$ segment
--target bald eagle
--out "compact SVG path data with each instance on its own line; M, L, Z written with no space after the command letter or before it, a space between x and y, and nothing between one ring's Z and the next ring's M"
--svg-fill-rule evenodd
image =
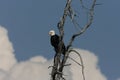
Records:
M60 43L59 38L59 37L55 32L54 30L50 30L49 33L50 37L51 36L50 40L51 44L54 48L56 53L58 53L60 48L59 43ZM62 49L61 50L63 51L61 51L64 56L65 52L66 49L64 44L62 40Z

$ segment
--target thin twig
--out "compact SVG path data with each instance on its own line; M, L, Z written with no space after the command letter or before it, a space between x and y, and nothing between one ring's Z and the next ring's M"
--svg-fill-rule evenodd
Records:
M76 53L80 59L81 64L78 64L78 62L76 63L82 67L82 72L83 80L85 80L84 68L83 59L82 61L82 56L79 54L81 53L79 53L75 50L74 49L70 49L69 52L69 54L72 52ZM74 61L76 62L75 59Z
M65 64L68 58L69 58L69 54L70 52L74 52L74 53L78 54L79 57L81 62L82 70L83 80L85 80L84 69L82 58L80 54L76 51L72 49L69 48L71 47L74 40L74 39L82 34L89 28L93 21L93 17L94 13L93 15L94 11L94 8L96 4L96 0L93 0L93 1L92 5L90 9L88 9L89 11L89 17L90 17L88 21L84 27L83 25L83 28L78 32L72 35L72 36L70 40L68 45L66 46L67 48L65 55L64 54L63 58L61 58L62 48L62 44L64 43L62 43L64 35L64 26L66 19L67 16L70 16L73 21L74 19L74 13L71 8L71 1L73 0L67 0L66 5L64 9L64 12L62 17L60 21L59 21L57 26L59 31L60 36L59 41L60 42L59 45L59 49L58 53L55 54L54 58L54 62L53 66L54 66L52 69L51 76L52 80L56 80L65 79L62 75L63 75L63 69L65 66ZM84 5L82 1L83 0L80 0L81 3L83 8L87 9ZM75 61L74 60L74 59L73 60L74 62L78 63ZM63 62L60 62L61 61Z
M83 29L78 32L74 34L73 35L71 38L67 47L68 50L70 46L71 48L72 44L72 43L76 37L81 35L82 34L89 28L93 21L94 10L96 3L95 5L96 1L97 0L94 0L89 12L89 15L90 17L88 21L84 27L82 28ZM81 0L81 1L82 1L83 0Z

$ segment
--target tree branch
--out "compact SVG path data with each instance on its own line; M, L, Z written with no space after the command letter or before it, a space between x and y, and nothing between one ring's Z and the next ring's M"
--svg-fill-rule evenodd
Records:
M60 34L60 38L62 41L62 39L64 35L64 25L66 18L68 15L68 11L70 7L71 1L73 0L67 0L66 6L65 6L63 15L60 21L59 21L57 26Z
M70 6L71 2L71 0L67 0L67 1L66 5L64 9L64 13L61 20L60 19L60 23L59 21L57 27L58 25L59 34L60 32L59 39L59 43L60 41L59 45L59 49L58 53L55 54L54 59L54 66L52 70L51 76L52 80L56 80L56 78L59 80L59 79L64 77L61 77L62 73L61 75L57 73L58 71L61 72L63 72L59 70L59 68L61 57L62 48L63 42L62 44L64 33L64 24L67 16L68 10ZM57 78L56 76L57 74Z
M79 53L75 50L74 49L70 49L69 53L73 52L77 54L80 59L81 64L76 61L75 60L71 58L73 61L82 67L82 72L83 80L85 80L84 68L83 59L82 61L82 56L79 54L81 53ZM70 58L70 57L69 56L69 58Z
M94 9L96 4L96 0L94 0L92 5L90 9L89 10L89 18L90 16L89 20L83 28L77 33L73 34L73 36L71 38L67 47L68 50L70 46L71 48L72 44L72 43L76 37L81 35L82 34L89 28L93 21L94 11ZM83 0L81 0L81 1L82 1Z
M64 9L64 11L63 15L61 19L58 23L57 25L59 32L60 35L58 36L60 36L59 43L60 41L59 45L59 49L58 53L55 54L54 59L54 63L52 69L51 76L52 80L65 80L65 78L63 78L63 69L66 65L66 62L69 57L70 59L69 55L72 51L73 52L77 54L78 54L79 58L80 58L81 64L80 64L73 59L71 58L74 62L81 66L82 66L82 70L83 80L85 80L84 72L84 68L82 58L80 54L76 51L72 49L69 48L71 47L74 40L74 39L82 34L89 28L93 21L94 10L96 3L95 5L96 1L97 0L93 0L93 2L90 9L89 10L89 19L85 26L83 26L83 28L77 33L73 34L70 40L68 46L67 44L66 49L67 49L65 55L64 54L63 58L61 58L62 48L63 43L64 31L64 26L66 19L67 15L68 16L73 20L75 15L71 7L71 4L72 0L67 0L66 5ZM81 3L83 8L86 8L83 4L82 0L80 0Z

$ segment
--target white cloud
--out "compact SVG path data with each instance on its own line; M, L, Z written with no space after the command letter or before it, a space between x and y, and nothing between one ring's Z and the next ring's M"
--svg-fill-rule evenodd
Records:
M106 78L101 72L98 65L98 57L96 56L91 52L86 50L76 49L75 50L81 54L83 60L84 66L84 72L86 80L108 80ZM72 72L73 78L72 76L73 80L79 80L77 79L82 80L83 79L81 71L82 71L82 68L74 62L70 60L68 61L72 63L71 67L70 65L71 70L70 71ZM78 62L79 61L80 63L80 59L77 57L79 56L73 53L71 53L70 56Z
M5 70L0 70L0 80L4 80L4 78L8 75L7 72L3 71Z
M47 62L47 59L41 56L37 56L30 59L31 62L38 62L39 64L39 62L43 63Z
M10 68L16 63L16 60L13 52L14 52L12 45L8 38L8 34L6 33L8 33L6 29L0 26L0 69L7 71L11 69Z
M10 76L8 80L51 80L49 79L50 77L49 73L50 71L48 69L49 64L47 63L49 62L43 62L45 63L41 62L37 63L39 62L32 62L29 60L24 62L19 63L15 66L14 67L11 71ZM42 59L41 57L40 59Z
M1 27L0 28L0 37L1 35L0 42L0 80L50 80L50 75L51 69L48 69L48 66L51 66L53 61L54 60L48 60L45 58L41 56L39 56L33 57L29 60L21 62L17 62L16 58L14 56L14 51L11 43L8 38L7 31L5 28ZM82 55L82 57L84 62L85 70L84 69L85 73L86 80L107 80L106 78L101 72L98 66L98 60L97 56L96 56L92 53L86 50L75 49ZM68 67L65 67L64 75L68 75L64 77L68 79L66 80L78 80L82 78L81 71L81 67L77 65L73 61L69 60L68 59L68 63L72 63L72 65ZM72 52L70 56L78 61L78 56L72 54L75 54L73 53Z

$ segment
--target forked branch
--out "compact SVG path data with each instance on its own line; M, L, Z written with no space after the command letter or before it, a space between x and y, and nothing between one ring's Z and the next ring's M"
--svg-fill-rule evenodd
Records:
M67 15L68 16L72 19L70 20L73 20L75 15L72 9L71 4L72 0L67 0L66 6L65 6L63 15L61 19L58 23L57 27L58 27L60 39L59 40L60 44L59 42L59 49L58 53L55 54L54 59L54 63L52 69L51 76L52 80L65 80L65 78L63 78L63 69L66 65L66 62L69 57L70 59L69 55L72 51L73 52L77 54L78 54L79 58L80 58L81 64L73 59L71 58L72 60L82 67L82 70L83 80L85 80L84 72L84 68L82 58L80 54L76 51L72 49L69 48L71 47L74 40L74 39L82 34L89 28L93 21L94 11L95 6L96 4L96 0L93 0L93 2L89 10L89 15L88 13L89 17L88 22L84 25L82 29L80 29L80 31L72 35L71 39L70 39L69 43L66 47L66 52L64 56L63 57L62 59L61 57L62 47L62 43L64 36L64 26L66 19ZM82 7L86 9L86 8L83 3L82 0L80 0ZM69 66L68 64L67 66Z
M85 26L78 32L74 34L73 35L71 38L67 47L67 49L70 49L68 48L72 46L72 43L76 37L81 35L82 34L89 28L93 21L94 13L94 9L96 4L96 0L93 0L93 3L90 9L89 8L89 12L88 16L89 14L89 19ZM82 0L80 0L82 4L83 7L85 7L82 2Z

